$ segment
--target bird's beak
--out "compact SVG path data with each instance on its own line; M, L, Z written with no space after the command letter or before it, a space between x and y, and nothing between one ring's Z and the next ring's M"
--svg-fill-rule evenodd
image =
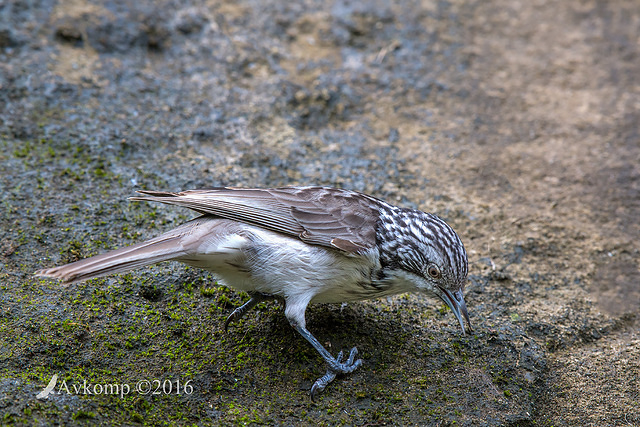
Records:
M439 288L441 291L440 297L448 306L452 311L458 320L463 331L463 335L466 335L465 327L464 323L463 318L465 319L468 325L470 332L472 329L470 323L469 317L465 302L463 296L462 289L457 290L459 291L454 292L441 288Z

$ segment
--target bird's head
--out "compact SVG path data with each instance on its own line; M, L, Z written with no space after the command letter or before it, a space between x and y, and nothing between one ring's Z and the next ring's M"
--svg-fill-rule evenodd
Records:
M417 291L441 298L453 312L460 324L464 335L465 331L464 319L471 330L468 313L463 296L463 292L468 272L468 263L467 254L463 244L456 232L444 221L435 215L412 209L396 208L382 215L377 230L378 246L380 250L380 258L386 280L409 291Z

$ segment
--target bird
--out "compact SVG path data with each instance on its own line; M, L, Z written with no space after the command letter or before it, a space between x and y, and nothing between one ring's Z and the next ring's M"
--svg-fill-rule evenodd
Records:
M273 298L284 302L284 314L289 323L323 358L327 366L327 372L315 381L309 391L312 401L339 375L351 373L363 364L354 346L346 358L341 350L335 358L306 327L305 312L310 304L351 302L410 292L416 292L439 298L452 310L465 336L465 320L470 331L471 325L463 294L468 274L468 256L460 237L446 222L435 214L393 205L373 196L360 192L323 186L292 186L273 188L218 187L177 192L141 190L129 200L161 203L189 208L201 215L150 240L61 266L36 271L37 276L53 278L68 284L171 260L210 271L222 284L248 293L249 300L231 312L224 324L225 330L259 303Z

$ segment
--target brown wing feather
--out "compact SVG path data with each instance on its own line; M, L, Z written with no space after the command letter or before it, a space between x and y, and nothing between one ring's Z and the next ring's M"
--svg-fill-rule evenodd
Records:
M190 190L178 193L147 191L139 191L146 196L130 198L133 200L155 201L189 208L200 213L214 215L259 226L274 231L298 237L307 243L334 248L350 253L359 253L375 245L375 228L381 201L372 197L356 192L325 187L284 187L272 189L219 188L200 190Z

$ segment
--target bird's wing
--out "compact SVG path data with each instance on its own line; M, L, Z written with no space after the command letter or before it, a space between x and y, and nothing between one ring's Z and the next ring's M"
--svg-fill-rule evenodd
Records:
M269 189L225 188L190 190L177 193L152 191L138 191L145 196L132 197L131 200L154 201L186 207L203 214L213 215L250 224L274 231L298 237L304 242L338 249L348 253L361 253L373 247L376 242L375 229L379 214L379 207L383 202L370 196L351 191L325 187L288 187Z

